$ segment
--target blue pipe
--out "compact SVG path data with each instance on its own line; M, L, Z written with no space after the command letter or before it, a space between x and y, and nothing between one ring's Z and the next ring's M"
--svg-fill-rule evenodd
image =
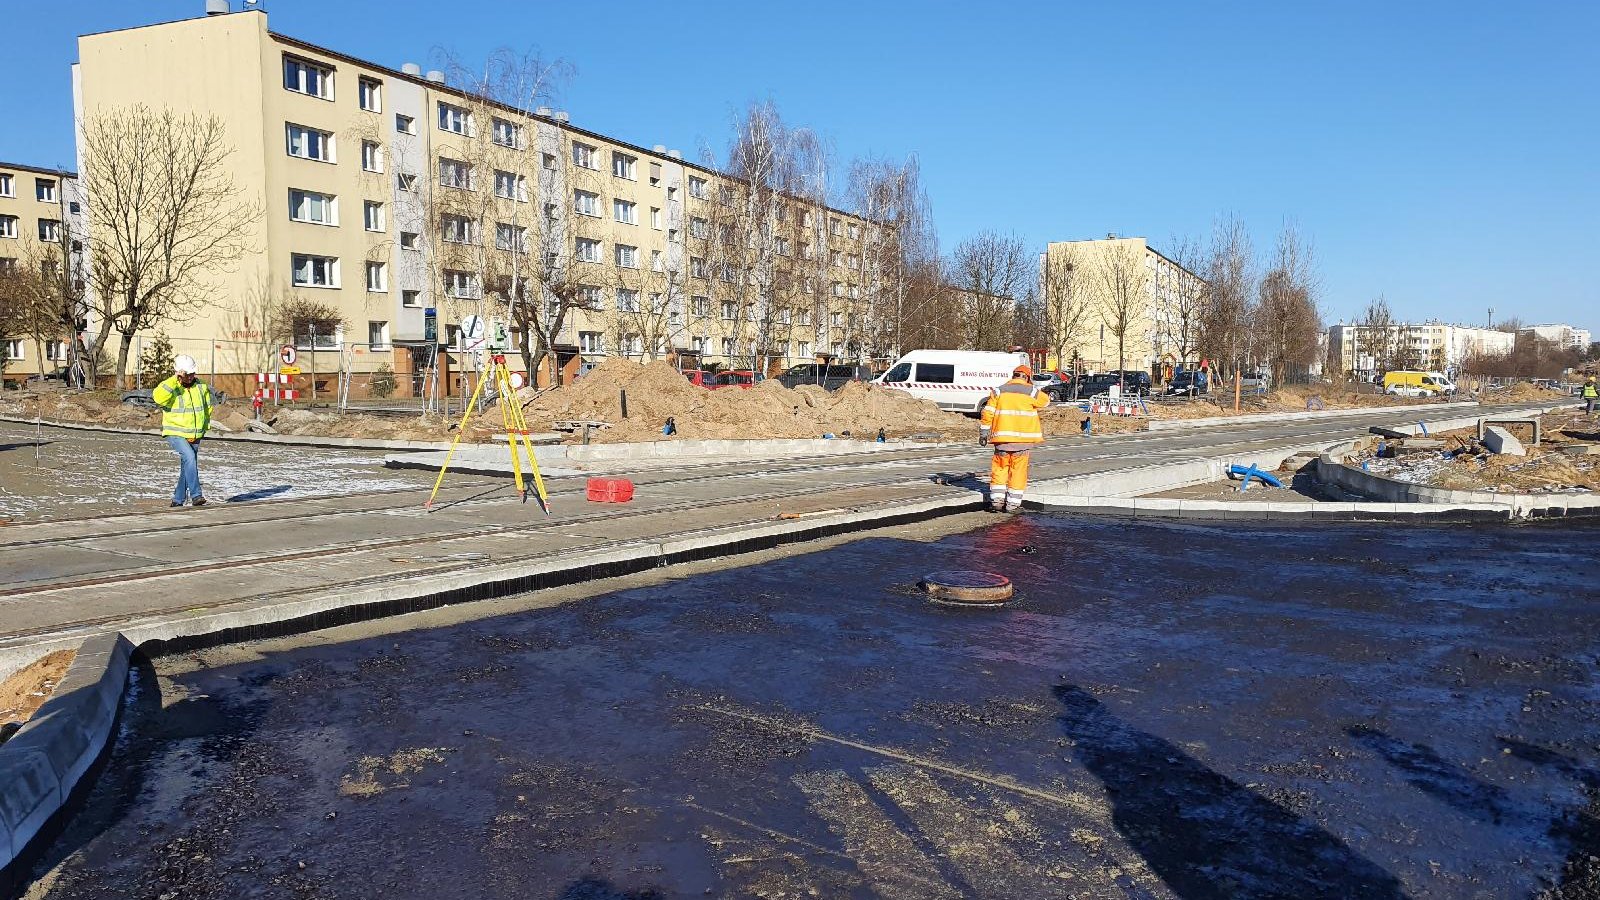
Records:
M1228 473L1230 477L1242 477L1243 481L1240 488L1241 492L1247 490L1251 478L1255 478L1272 487L1279 488L1283 487L1282 481L1253 465L1249 466L1234 464L1229 467Z

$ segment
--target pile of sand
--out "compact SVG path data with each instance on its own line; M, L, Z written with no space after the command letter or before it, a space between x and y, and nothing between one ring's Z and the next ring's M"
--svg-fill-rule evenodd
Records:
M678 438L711 439L815 438L827 434L871 439L881 427L889 438L923 435L959 440L976 434L976 423L969 417L939 410L935 405L902 392L854 382L832 393L812 384L792 390L771 379L746 390L734 387L710 390L693 385L670 365L660 361L642 365L625 359L610 358L571 385L538 392L519 392L530 429L545 430L562 421L599 421L611 427L592 433L592 441L615 442L663 439L662 428L669 417L674 420ZM493 429L501 424L497 409L475 419L474 427ZM622 416L622 393L626 392L628 417Z
M1564 398L1568 396L1562 392L1539 387L1529 382L1519 382L1508 387L1490 390L1487 397L1495 402L1529 402Z

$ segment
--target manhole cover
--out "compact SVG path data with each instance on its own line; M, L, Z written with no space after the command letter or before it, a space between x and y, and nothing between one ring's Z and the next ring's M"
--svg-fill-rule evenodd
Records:
M936 601L972 605L998 605L1013 597L1013 586L1009 578L993 573L968 570L949 570L927 574L920 584L930 597Z

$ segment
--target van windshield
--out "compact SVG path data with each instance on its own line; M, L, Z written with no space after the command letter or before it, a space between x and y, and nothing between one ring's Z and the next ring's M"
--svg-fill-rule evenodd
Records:
M885 376L883 380L887 383L894 382L907 382L911 369L911 363L900 363L891 368Z

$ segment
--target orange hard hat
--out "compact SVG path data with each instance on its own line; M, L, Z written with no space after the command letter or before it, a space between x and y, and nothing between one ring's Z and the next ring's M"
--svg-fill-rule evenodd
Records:
M1031 378L1033 374L1032 368L1027 364L1020 364L1013 370L1013 376L1018 377Z

